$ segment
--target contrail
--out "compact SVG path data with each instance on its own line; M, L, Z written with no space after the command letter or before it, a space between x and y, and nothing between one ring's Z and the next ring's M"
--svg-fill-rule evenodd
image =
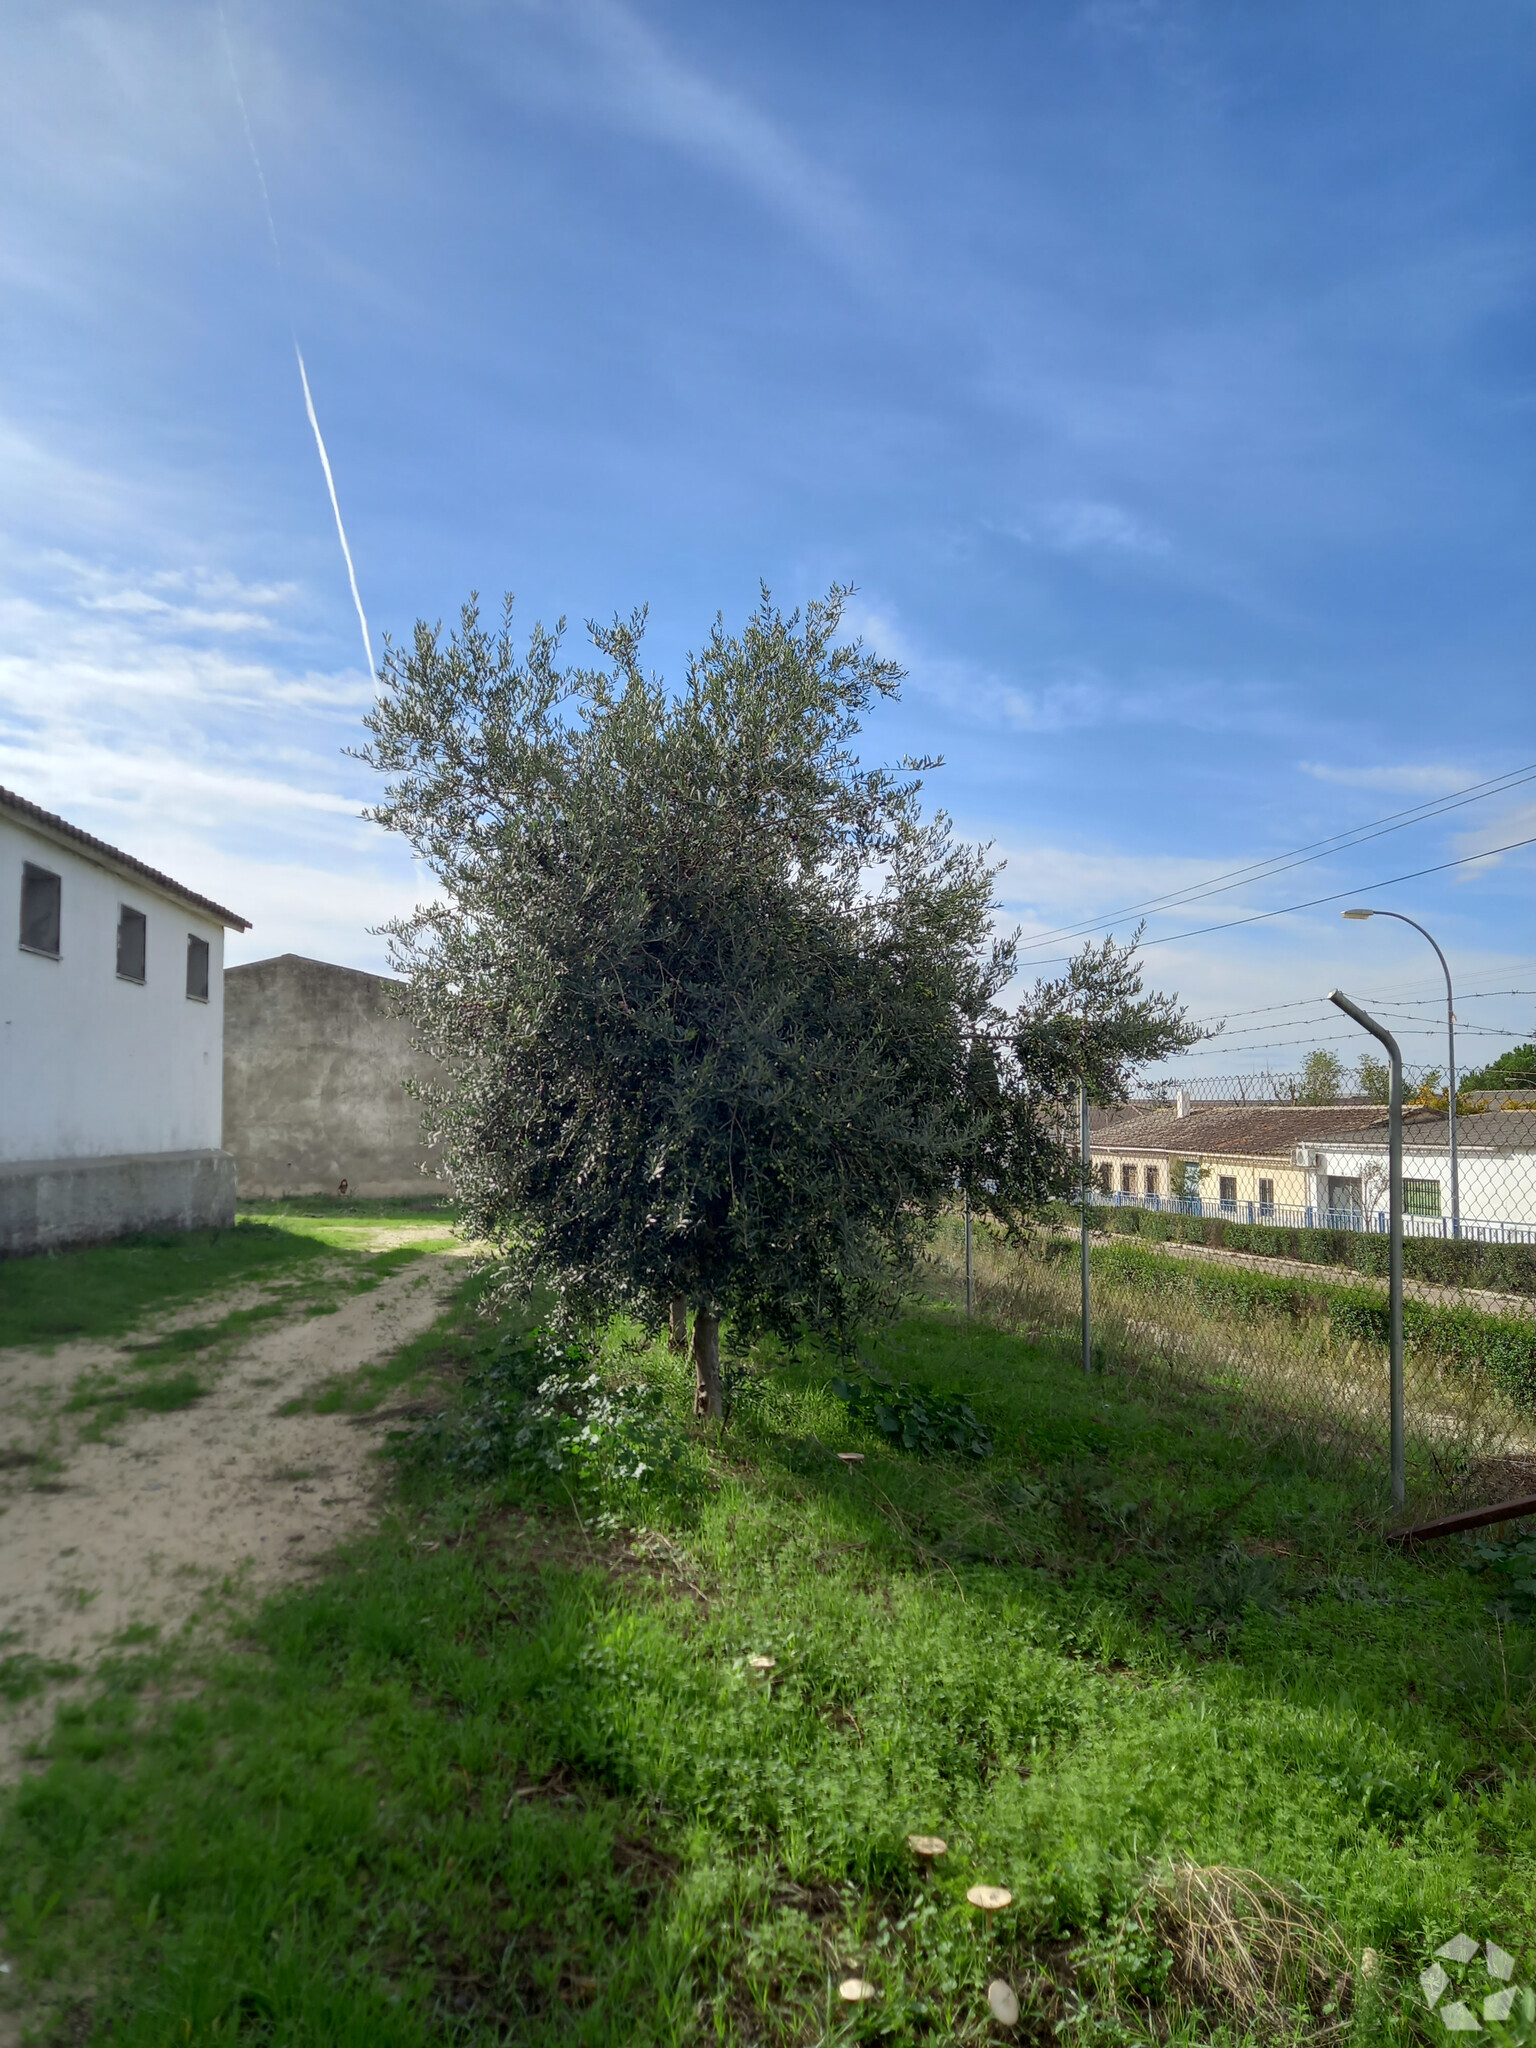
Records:
M325 478L365 650L365 666L371 677L373 670L370 633L357 582L353 560L342 517L331 465L314 404L302 353L290 315L290 331L294 344L307 416L312 429ZM238 75L222 0L217 8L225 49L245 136L258 183L278 273L283 276L283 262L268 189Z
M302 352L295 337L295 349L309 422L313 431L328 490L365 649L365 661L370 676L373 670L369 628L360 596L351 553L344 527L332 471L312 397Z

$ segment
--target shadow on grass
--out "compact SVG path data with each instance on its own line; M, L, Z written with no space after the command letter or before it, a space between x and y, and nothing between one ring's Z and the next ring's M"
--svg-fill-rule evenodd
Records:
M80 1339L110 1339L128 1334L148 1316L227 1286L285 1276L328 1253L323 1244L269 1224L240 1220L228 1229L142 1235L76 1250L0 1259L0 1346L42 1347Z

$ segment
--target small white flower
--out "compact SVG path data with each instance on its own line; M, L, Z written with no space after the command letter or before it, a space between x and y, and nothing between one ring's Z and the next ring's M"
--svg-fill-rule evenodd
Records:
M1489 1974L1499 1980L1507 1982L1511 1977L1514 1969L1514 1957L1489 1940L1486 1944L1486 1963Z
M1441 2007L1440 2016L1447 2031L1458 2032L1481 2031L1480 2023L1467 2005L1460 2000Z
M1427 2005L1432 2009L1449 1984L1449 1977L1442 1967L1437 1963L1432 1965L1422 1973L1419 1979L1421 1989Z
M1470 1962L1478 1953L1478 1944L1464 1933L1459 1933L1440 1947L1433 1953L1439 1958L1463 1964Z
M11 1973L11 1965L7 1962L0 1962L0 1974L7 1975Z
M1510 1987L1483 1998L1482 2013L1485 2022L1503 2022L1508 2018L1517 1996L1515 1988Z

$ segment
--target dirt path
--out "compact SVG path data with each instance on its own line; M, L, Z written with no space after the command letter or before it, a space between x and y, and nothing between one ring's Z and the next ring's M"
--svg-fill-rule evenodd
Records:
M376 1480L370 1455L381 1433L369 1417L281 1413L286 1404L359 1367L385 1359L435 1321L463 1268L455 1256L435 1252L409 1264L326 1315L294 1314L259 1325L228 1352L206 1397L171 1412L136 1414L100 1441L59 1440L59 1415L67 1390L114 1355L112 1346L63 1345L54 1353L0 1352L0 1414L24 1442L49 1440L49 1464L33 1467L13 1448L0 1472L0 1673L37 1671L20 1659L87 1672L95 1658L117 1642L167 1637L216 1611L221 1601L248 1596L301 1574L335 1542L365 1523ZM60 1693L57 1683L13 1706L0 1693L0 1784L23 1771L26 1748L45 1731ZM205 1300L187 1311L182 1321L208 1316Z

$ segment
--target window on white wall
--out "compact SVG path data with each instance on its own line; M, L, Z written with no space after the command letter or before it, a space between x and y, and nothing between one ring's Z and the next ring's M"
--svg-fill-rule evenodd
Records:
M19 943L22 949L56 959L60 953L61 915L61 879L59 875L28 862L23 865L21 896Z
M120 905L117 939L117 973L119 978L141 984L146 980L147 921L144 913L125 905Z
M188 934L186 977L186 995L189 1000L207 1002L209 994L210 952L209 942L205 939Z

